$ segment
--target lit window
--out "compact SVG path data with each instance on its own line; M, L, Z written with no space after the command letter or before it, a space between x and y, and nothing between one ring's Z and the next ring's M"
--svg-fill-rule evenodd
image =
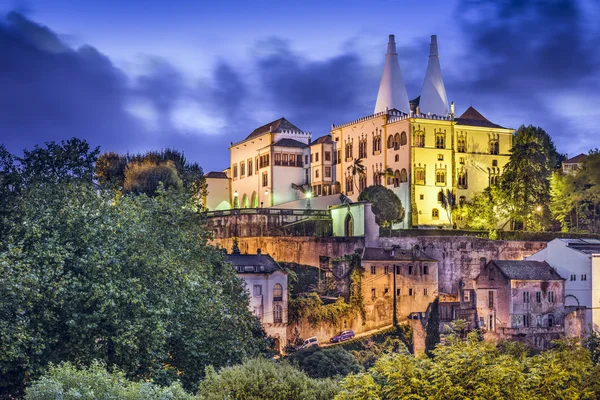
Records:
M439 219L439 210L437 209L432 209L432 219Z

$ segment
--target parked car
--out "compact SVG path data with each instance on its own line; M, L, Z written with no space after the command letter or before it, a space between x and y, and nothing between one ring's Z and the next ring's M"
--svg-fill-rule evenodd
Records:
M355 333L351 330L345 330L340 332L329 340L333 343L342 342L348 340L349 340L355 337Z
M314 346L319 346L319 343L318 338L313 336L314 337L312 337L305 339L302 345L298 347L298 350L300 350L308 348Z

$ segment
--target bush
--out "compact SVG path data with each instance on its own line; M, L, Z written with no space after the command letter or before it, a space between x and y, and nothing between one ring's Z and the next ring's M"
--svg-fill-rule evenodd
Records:
M340 347L328 348L311 347L307 349L301 350L288 357L289 361L307 374L313 378L329 378L337 376L345 376L351 373L359 373L362 369L356 358L349 352Z
M339 391L337 382L329 379L312 379L303 372L286 363L280 363L260 358L250 360L240 365L224 368L217 373L212 367L207 367L205 379L200 384L199 398L205 400L239 399L302 400L323 400L332 399Z
M26 400L46 400L50 399L75 400L119 399L138 400L158 399L185 400L192 400L193 396L185 392L178 382L167 387L162 387L150 382L136 382L128 381L122 372L109 373L103 364L95 362L87 368L79 369L69 363L63 363L57 366L51 366L46 374L34 382L26 391Z

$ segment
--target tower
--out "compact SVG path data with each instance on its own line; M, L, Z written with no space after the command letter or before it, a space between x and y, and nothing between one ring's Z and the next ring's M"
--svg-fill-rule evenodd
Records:
M437 36L432 34L431 39L429 59L425 77L421 93L419 105L420 111L425 114L431 113L440 116L445 116L449 113L448 101L442 76L438 52Z
M384 69L380 85L375 108L374 113L378 113L394 108L407 113L410 111L408 97L399 62L394 35L389 35L389 39Z

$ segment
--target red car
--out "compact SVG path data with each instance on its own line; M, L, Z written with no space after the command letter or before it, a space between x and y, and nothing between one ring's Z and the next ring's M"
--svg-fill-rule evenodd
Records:
M355 333L351 330L345 330L340 332L329 340L332 343L342 342L348 340L349 340L355 337Z

